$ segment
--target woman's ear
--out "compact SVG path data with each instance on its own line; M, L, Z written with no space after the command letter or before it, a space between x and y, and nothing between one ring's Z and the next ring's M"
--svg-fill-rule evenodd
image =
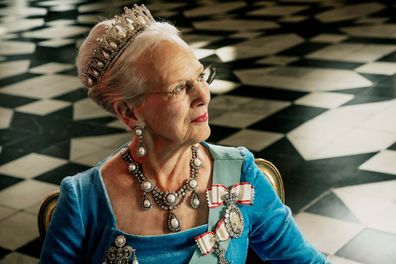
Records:
M135 114L134 113L134 108L128 103L124 101L118 101L113 103L113 108L116 115L118 119L122 121L131 131L133 127L135 127L138 122L138 120Z

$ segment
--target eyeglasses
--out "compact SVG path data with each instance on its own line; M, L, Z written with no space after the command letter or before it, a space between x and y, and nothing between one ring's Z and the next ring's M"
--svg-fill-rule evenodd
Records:
M209 65L211 66L206 67L199 75L196 80L190 81L184 81L178 84L172 91L168 92L149 92L144 94L148 94L164 95L168 96L172 101L179 101L184 99L188 93L190 93L194 88L194 81L197 81L199 85L201 85L205 84L210 85L213 81L216 73L216 69L213 65Z

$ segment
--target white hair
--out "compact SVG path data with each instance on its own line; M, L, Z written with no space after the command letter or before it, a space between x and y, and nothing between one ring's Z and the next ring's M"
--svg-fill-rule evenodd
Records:
M133 40L117 60L112 67L108 68L96 85L88 90L88 94L90 98L107 111L115 115L113 106L115 102L121 101L128 102L128 104L133 106L140 102L143 93L150 89L148 79L150 77L147 72L142 72L139 68L139 59L146 57L150 57L149 53L151 49L162 41L170 41L175 42L183 46L188 46L180 37L180 32L171 24L164 22L155 22ZM80 47L76 61L79 77L89 60L93 50L96 45L96 39L105 33L105 26L110 24L113 20L107 20L99 23L92 29L87 37Z

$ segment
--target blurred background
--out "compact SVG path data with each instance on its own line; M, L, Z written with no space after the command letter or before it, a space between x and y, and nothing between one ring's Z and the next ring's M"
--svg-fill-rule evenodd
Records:
M198 1L144 1L155 17L172 22L180 29L185 40L193 47L204 65L214 64L217 69L217 78L211 86L212 99L209 112L212 132L209 142L225 145L248 147L255 155L273 162L283 175L286 192L286 204L291 208L304 235L335 264L396 264L396 4L393 0L385 1L312 0L224 1L202 0ZM76 75L74 60L79 45L91 27L103 17L111 17L133 1L39 0L0 0L0 263L38 263L41 245L38 235L36 219L39 206L46 195L57 188L63 178L93 166L130 138L121 124L86 98L86 92ZM261 263L253 256L248 262Z

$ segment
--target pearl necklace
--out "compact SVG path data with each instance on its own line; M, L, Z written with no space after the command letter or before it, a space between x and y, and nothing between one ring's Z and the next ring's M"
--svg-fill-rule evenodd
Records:
M120 150L120 154L123 159L128 162L128 172L136 177L140 184L140 188L143 190L142 207L146 210L152 209L152 202L148 196L149 192L157 205L162 209L169 212L167 224L169 230L175 232L181 230L181 222L172 211L180 206L188 191L192 191L190 204L193 209L198 209L200 204L199 196L196 192L198 171L202 164L200 157L203 157L198 144L196 144L191 147L192 153L192 158L190 162L190 176L179 190L174 192L172 191L163 192L157 188L152 180L146 178L144 175L140 164L133 160L128 147L124 147Z

